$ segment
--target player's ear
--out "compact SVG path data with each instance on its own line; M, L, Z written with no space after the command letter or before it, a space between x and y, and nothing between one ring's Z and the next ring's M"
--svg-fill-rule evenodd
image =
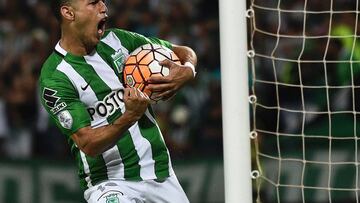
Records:
M63 5L60 9L61 14L63 18L67 20L72 21L75 19L75 14L71 6L65 5Z

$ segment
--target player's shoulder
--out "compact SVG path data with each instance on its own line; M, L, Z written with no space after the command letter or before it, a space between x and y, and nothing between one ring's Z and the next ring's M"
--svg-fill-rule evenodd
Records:
M39 80L40 84L43 84L49 82L49 81L58 79L61 75L57 69L62 62L63 61L63 57L61 55L54 51L46 60L43 64L42 66L40 75Z

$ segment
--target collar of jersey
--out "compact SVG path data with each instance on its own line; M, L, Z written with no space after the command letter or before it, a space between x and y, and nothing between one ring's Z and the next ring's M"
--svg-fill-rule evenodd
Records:
M60 41L56 44L55 49L56 51L64 57L67 56L65 57L69 58L67 57L75 59L83 58L85 56L80 56L74 55L68 52L60 46ZM93 53L92 53L89 55L86 56L91 56L92 54L96 52L96 50L94 50Z
M56 44L55 49L55 50L61 54L61 55L66 56L67 55L67 51L63 49L60 45L60 41Z

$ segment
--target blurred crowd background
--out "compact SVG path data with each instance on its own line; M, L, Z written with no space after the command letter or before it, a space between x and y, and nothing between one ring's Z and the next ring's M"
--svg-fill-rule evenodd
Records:
M222 158L222 139L221 116L219 42L218 9L218 0L113 0L107 1L110 17L107 26L120 28L140 33L146 36L156 36L176 44L187 45L193 48L198 56L198 74L196 79L185 87L171 100L153 106L156 112L158 120L173 158L178 159L184 159L190 157L213 157ZM47 114L39 103L37 82L42 64L47 57L53 50L60 37L59 26L49 5L50 1L40 0L0 0L0 159L18 159L45 158L64 160L72 159L65 138L49 120Z
M359 182L357 171L359 163L358 141L360 133L360 119L359 115L360 107L360 41L359 11L358 2L351 0L295 0L291 1L271 0L254 0L248 2L254 12L252 17L251 48L255 53L255 57L251 60L253 65L252 79L253 85L251 93L256 95L257 99L253 109L254 117L253 129L258 132L257 142L258 146L257 156L258 160L257 167L262 173L258 181L262 183L261 192L263 202L358 202L357 191Z

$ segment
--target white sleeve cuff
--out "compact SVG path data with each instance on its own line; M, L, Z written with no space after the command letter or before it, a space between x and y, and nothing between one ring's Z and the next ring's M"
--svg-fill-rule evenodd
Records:
M196 72L195 67L191 62L185 62L184 65L190 67L193 72L194 78L196 76Z

